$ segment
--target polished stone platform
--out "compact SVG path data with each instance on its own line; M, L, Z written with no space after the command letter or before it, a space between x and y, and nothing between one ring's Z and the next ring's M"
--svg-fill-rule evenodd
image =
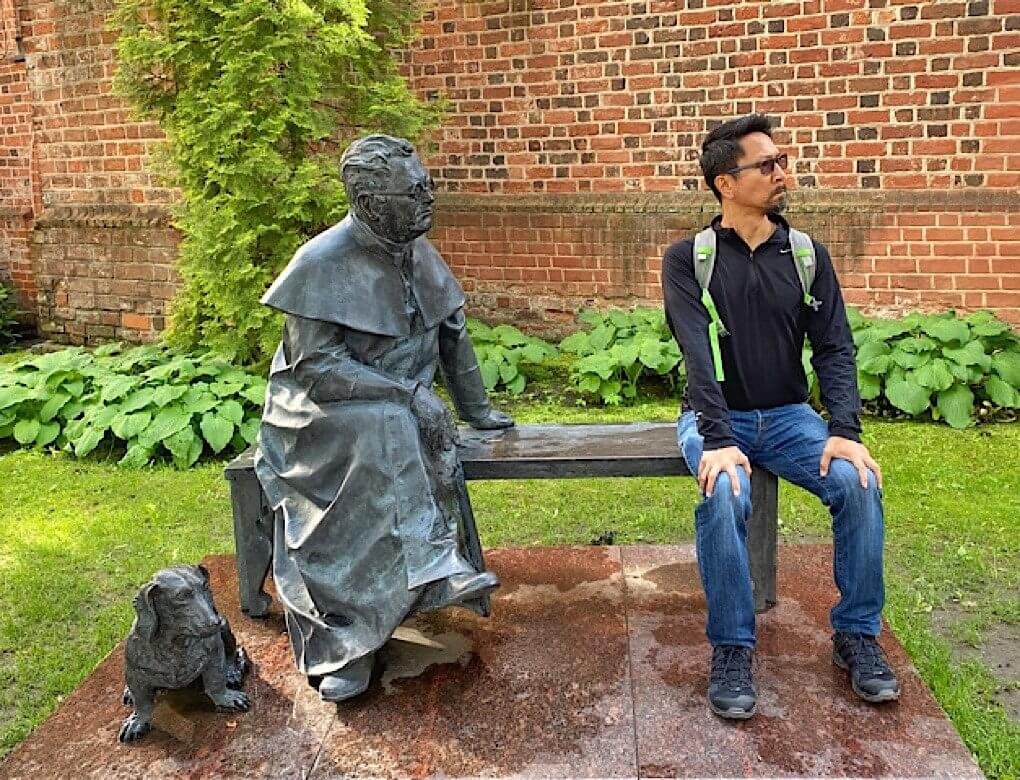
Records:
M709 714L704 698L709 650L704 634L704 602L692 546L506 549L487 552L487 561L503 580L488 621L457 608L421 617L384 648L375 681L367 694L339 707L323 703L295 671L278 604L267 621L255 621L240 615L232 557L208 557L217 604L256 664L245 685L254 705L248 714L218 715L200 693L165 693L158 708L160 728L130 747L115 741L119 725L129 711L119 703L123 682L122 647L116 648L46 722L0 765L2 778L305 777L505 777L982 776L955 731L889 632L880 639L903 682L901 702L875 708L854 699L845 674L831 664L827 612L836 597L831 578L831 549L824 546L788 546L780 549L779 606L758 617L759 646L755 661L760 713L747 722L724 721Z

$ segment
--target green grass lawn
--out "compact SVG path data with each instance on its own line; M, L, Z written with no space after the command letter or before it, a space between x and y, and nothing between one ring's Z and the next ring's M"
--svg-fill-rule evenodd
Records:
M0 540L0 757L27 736L125 635L132 619L131 597L154 570L173 562L196 562L206 554L232 551L230 505L221 463L209 463L184 473L165 468L129 472L95 460L81 461L20 451L0 456ZM963 605L970 640L980 642L981 632L998 622L1020 623L1020 479L1017 466L1020 425L1002 424L959 432L938 425L866 421L866 442L885 470L888 549L889 621L987 774L1002 778L1020 776L1020 728L990 701L996 685L988 669L972 662L960 666L950 659L949 644L931 628L930 612L948 604ZM472 497L485 546L583 544L605 530L615 530L618 543L686 541L693 536L692 508L697 496L693 480L659 479L472 482ZM675 401L663 401L617 410L589 410L546 403L516 404L511 410L520 422L670 420L675 416ZM784 484L780 502L781 530L788 540L828 537L829 514L811 495Z

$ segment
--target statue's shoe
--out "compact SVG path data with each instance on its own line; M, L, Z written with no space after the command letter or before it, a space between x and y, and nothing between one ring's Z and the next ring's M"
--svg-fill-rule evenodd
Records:
M426 609L437 609L448 606L458 605L490 595L500 584L498 577L491 572L486 571L481 573L453 575L441 581L433 583L429 593L423 601L422 607Z
M354 697L361 694L368 688L371 678L373 667L374 654L369 654L354 661L336 672L323 676L318 687L320 698L330 702L340 702Z

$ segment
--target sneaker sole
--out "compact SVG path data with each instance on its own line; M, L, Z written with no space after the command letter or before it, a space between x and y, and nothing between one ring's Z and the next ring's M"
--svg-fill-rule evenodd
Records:
M756 706L749 711L730 708L726 710L717 707L710 702L709 703L710 710L716 715L726 719L743 720L751 718L756 713Z
M861 690L853 680L851 674L850 680L852 689L857 696L868 703L881 703L891 701L898 700L900 693L899 689L893 690L888 690L875 694L870 694ZM841 669L849 672L849 667L838 654L834 650L832 658L835 665Z

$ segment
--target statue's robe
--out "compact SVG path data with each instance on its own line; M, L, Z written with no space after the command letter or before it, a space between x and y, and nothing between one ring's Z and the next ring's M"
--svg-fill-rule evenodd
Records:
M419 383L431 387L437 366L441 365L461 417L469 421L483 418L490 408L466 328L463 291L438 253L423 236L403 246L384 240L352 215L303 245L261 301L287 314L283 338L272 362L255 470L275 514L273 575L299 670L308 675L326 675L379 648L408 614L428 602L429 585L452 575L475 572L461 552L456 480L462 480L454 447L437 454L426 449L410 401Z

